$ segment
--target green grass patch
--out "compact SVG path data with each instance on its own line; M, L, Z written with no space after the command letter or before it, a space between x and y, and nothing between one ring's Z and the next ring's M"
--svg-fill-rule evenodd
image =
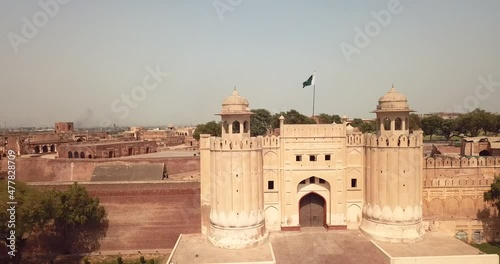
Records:
M500 255L500 242L488 242L490 243L474 244L470 244L474 247L477 248L483 252L489 254L495 254Z
M94 260L90 259L91 264L117 264L117 257L119 256L107 256L107 257L99 259L100 258L95 258ZM140 256L133 256L135 257L129 256L122 256L123 264L141 264L139 257ZM146 260L145 264L149 264L151 259L155 260L154 261L154 264L157 264L165 262L165 258L156 257L158 258L150 257L151 258L146 257L145 260Z
M52 260L54 264L61 264L74 263L85 264L85 257L90 264L118 264L117 259L120 255L91 255L86 257L74 255L63 255L55 257L44 256L36 255L30 255L23 257L23 263L44 264L48 263ZM162 254L156 253L158 254L139 254L121 255L123 264L141 264L140 257L143 256L146 261L146 264L151 264L150 260L154 260L154 264L165 263L169 255ZM2 260L0 257L0 263L3 263Z

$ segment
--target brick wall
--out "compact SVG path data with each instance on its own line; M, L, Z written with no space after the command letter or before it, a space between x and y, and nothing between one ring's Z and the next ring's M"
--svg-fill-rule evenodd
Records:
M54 181L58 182L65 181L90 181L92 172L96 163L111 162L121 161L120 160L98 159L91 160L63 159L26 158L18 158L16 160L16 179L27 182L39 182ZM130 159L122 160L123 162L132 163L144 162L147 163L165 163L169 175L195 171L199 171L200 167L199 156L194 157L159 158L139 159ZM6 170L7 159L2 159L2 165L0 170Z
M199 182L152 182L150 183L119 183L109 184L81 183L88 191L91 196L99 198L100 202L105 208L108 214L109 226L105 237L101 242L99 250L104 251L168 249L173 248L180 233L200 233L200 217ZM38 250L46 250L42 253L53 252L57 253L60 248L55 242L52 249L40 248L40 241L29 241L28 245L32 252ZM63 190L68 188L68 184L46 184L34 186L40 189L54 189Z

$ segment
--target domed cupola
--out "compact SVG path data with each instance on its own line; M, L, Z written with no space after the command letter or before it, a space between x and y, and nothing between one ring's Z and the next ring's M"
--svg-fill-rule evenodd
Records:
M408 104L406 96L405 96L397 91L393 85L389 92L387 93L379 99L377 109L375 112L380 111L407 111L411 112L413 110L410 110Z
M249 103L246 98L240 96L235 87L233 92L234 93L223 100L221 112L217 115L220 115L222 120L222 137L236 140L240 140L244 137L250 137L250 117L253 113L249 110Z
M380 98L378 102L377 109L373 112L377 114L377 134L379 135L383 134L387 136L394 135L399 135L404 134L408 135L409 131L409 113L414 111L409 108L408 102L406 96L398 92L393 85L389 92Z
M251 114L251 113L248 107L249 107L249 103L246 98L243 97L239 95L236 89L235 87L232 95L225 98L222 104L222 110L220 114L223 115L244 114Z

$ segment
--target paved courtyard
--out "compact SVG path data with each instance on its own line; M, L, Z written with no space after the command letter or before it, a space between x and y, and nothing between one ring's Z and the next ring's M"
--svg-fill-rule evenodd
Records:
M269 248L267 244L254 248L242 250L230 250L218 248L210 244L205 237L200 234L194 235L184 235L176 250L172 259L172 263L240 263L251 263L268 262L273 258L271 254L273 254L277 264L300 264L322 264L333 263L352 264L357 263L384 264L382 257L373 244L364 236L358 231L327 231L323 228L303 228L302 232L281 232L271 233L270 237L273 253L269 253Z
M341 264L358 263L384 264L383 258L379 254L376 248L360 231L354 230L327 231L323 228L303 228L302 232L286 232L272 233L270 238L277 263L285 263L289 264L296 263L304 263L308 264L319 263L343 263Z

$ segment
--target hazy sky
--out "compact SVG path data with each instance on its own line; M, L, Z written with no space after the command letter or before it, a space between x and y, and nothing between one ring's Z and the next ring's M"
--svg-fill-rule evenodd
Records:
M8 126L52 126L55 121L74 121L78 127L110 124L125 125L187 125L219 119L214 114L220 111L222 101L237 86L239 93L249 100L251 108L265 108L273 112L295 109L310 116L312 111L312 87L302 89L302 84L316 69L316 112L366 118L373 117L378 98L388 91L392 84L409 99L410 107L420 112L451 111L474 106L500 113L500 1L437 1L401 0L399 5L392 0L370 1L221 0L103 1L68 1L64 5L52 0L30 1L4 1L0 5L0 72L1 102L0 123L6 121ZM357 51L346 58L341 46ZM170 74L150 74L158 68ZM129 107L122 97L129 95ZM150 85L149 90L143 87L143 80ZM372 13L379 14L379 23Z

